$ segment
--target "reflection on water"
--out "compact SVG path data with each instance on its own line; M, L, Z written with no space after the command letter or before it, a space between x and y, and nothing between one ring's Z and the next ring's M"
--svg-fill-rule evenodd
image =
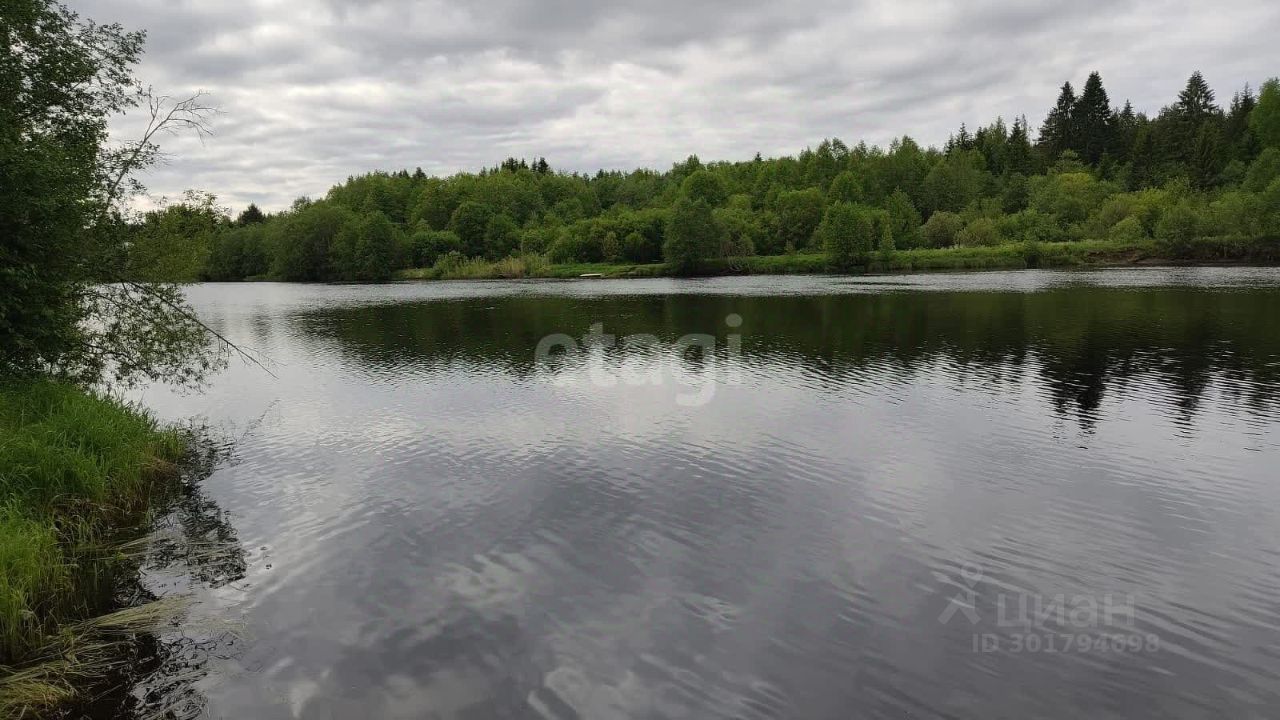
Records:
M134 634L117 650L128 655L126 669L103 684L106 689L67 713L68 717L103 718L201 718L207 706L199 684L209 675L212 661L233 658L240 643L236 630L223 619L214 593L244 577L247 565L244 551L227 514L203 491L202 484L215 469L231 460L231 444L216 440L201 428L190 429L190 453L182 465L180 480L173 495L155 498L160 511L152 522L149 535L112 551L127 559L127 572L120 572L115 581L118 606L129 608L185 597L203 598L206 602L180 612L161 630Z
M1280 698L1280 502L1275 476L1280 422L1280 273L1269 270L1152 270L1090 273L1010 273L892 278L752 278L687 281L457 283L381 286L221 285L192 288L194 305L222 332L272 358L277 379L250 367L233 367L203 396L173 396L154 388L142 399L170 418L197 416L237 434L237 462L221 464L204 485L251 552L242 565L210 572L244 577L205 596L207 611L244 622L249 646L208 663L198 687L211 715L231 717L1157 717L1266 716ZM559 332L578 339L580 350L537 358L539 340ZM687 353L678 341L692 332L710 335L713 345ZM702 382L715 391L705 404L677 402ZM583 340L596 324L615 344ZM225 520L195 533L231 533ZM654 340L639 347L620 340L641 334Z

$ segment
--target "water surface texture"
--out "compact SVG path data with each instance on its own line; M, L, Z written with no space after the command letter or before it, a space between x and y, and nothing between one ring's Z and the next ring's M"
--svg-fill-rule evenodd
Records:
M1151 269L1076 273L1027 272L905 277L450 283L376 286L212 285L191 288L191 302L214 328L270 359L273 374L235 363L200 396L150 389L139 397L166 418L202 417L234 439L234 452L203 485L246 550L244 578L201 592L202 608L243 623L249 643L212 653L197 688L210 717L257 718L789 718L1270 717L1280 701L1280 271L1236 269Z

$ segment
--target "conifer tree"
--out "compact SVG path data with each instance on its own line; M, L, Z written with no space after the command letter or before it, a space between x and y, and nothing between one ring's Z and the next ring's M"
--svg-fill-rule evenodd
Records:
M1077 152L1084 161L1092 166L1098 164L1104 154L1112 151L1114 143L1114 130L1116 123L1109 99L1098 72L1092 72L1087 80L1082 93L1072 109L1072 125L1075 132L1074 142L1069 147Z
M1074 124L1072 115L1076 104L1076 96L1073 88L1069 81L1063 85L1056 105L1048 114L1040 132L1039 145L1046 158L1048 164L1052 164L1064 150L1071 149L1075 144Z
M1185 121L1189 121L1197 125L1220 112L1215 103L1215 95L1199 71L1195 71L1190 77L1184 90L1179 93L1179 98L1173 109L1178 116Z
M1200 190L1208 189L1217 184L1218 177L1223 168L1223 161L1221 133L1215 124L1205 122L1201 125L1190 154L1188 170L1192 186Z
M1025 116L1021 116L1014 121L1010 134L1005 161L1005 171L1027 175L1031 174L1034 169L1034 161L1029 136L1028 122Z
M1130 158L1137 132L1141 119L1135 112L1130 101L1126 100L1124 107L1115 117L1115 123L1112 154L1120 158Z
M1155 182L1156 147L1152 135L1150 124L1140 124L1135 133L1135 138L1130 155L1130 170L1128 184L1130 190L1138 190L1151 186Z
M266 217L254 203L251 203L237 218L236 224L242 226L261 223L265 221Z

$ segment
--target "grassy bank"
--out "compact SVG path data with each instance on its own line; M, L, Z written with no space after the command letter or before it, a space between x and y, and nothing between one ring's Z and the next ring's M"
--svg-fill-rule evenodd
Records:
M178 433L161 430L153 419L136 410L76 388L47 381L0 384L0 716L67 700L93 673L92 662L101 662L111 651L85 634L98 617L114 609L115 566L123 560L118 552L103 551L142 527L153 499L165 493L177 476L177 462L186 444Z
M1226 263L1280 264L1280 238L1252 238L1228 236L1190 240L1175 244L1144 240L1091 240L1055 243L1023 243L992 246L905 250L872 254L867 264L847 270L852 273L908 272L1121 266L1139 264ZM609 263L552 264L535 254L493 262L475 259L459 263L441 263L435 267L400 271L395 277L400 280L459 279L576 278L587 274L610 278L660 277L673 274L666 264L631 264ZM708 260L701 273L707 275L814 274L842 272L832 266L826 254L813 252L770 256L751 256Z

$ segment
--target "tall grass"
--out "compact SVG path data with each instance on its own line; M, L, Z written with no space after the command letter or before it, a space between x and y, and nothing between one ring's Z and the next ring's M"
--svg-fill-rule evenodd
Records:
M492 261L481 258L464 258L457 254L451 254L442 258L433 267L400 271L397 275L397 279L414 280L432 279L439 280L472 279L515 279L543 276L549 264L543 255L529 254Z
M184 440L176 433L161 430L152 418L133 408L71 386L47 381L0 383L0 664L11 678L35 661L48 659L48 647L64 640L77 624L110 608L110 558L95 550L126 528L139 526L151 501L176 475L176 462L184 451ZM0 683L0 705L6 702L3 689L16 687L6 680ZM62 692L49 691L51 699Z

